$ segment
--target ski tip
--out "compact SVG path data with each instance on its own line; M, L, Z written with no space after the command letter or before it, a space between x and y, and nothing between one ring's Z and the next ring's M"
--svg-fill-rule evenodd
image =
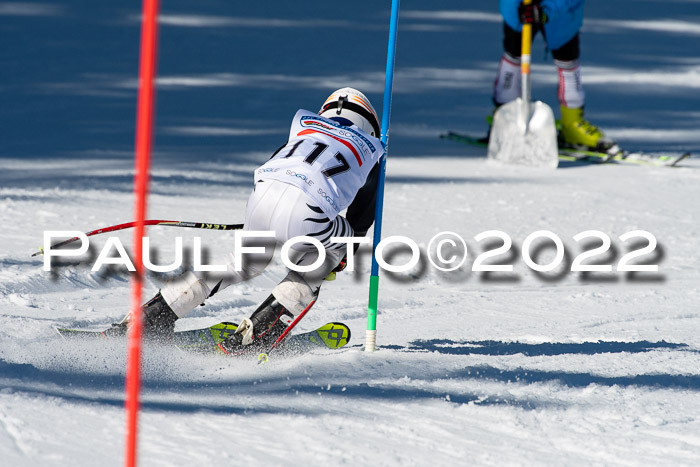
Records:
M680 155L672 156L666 156L660 159L662 162L660 165L671 167L677 167L679 163L691 157L691 152L685 152Z
M66 340L73 339L101 339L108 338L111 336L106 332L109 330L101 330L103 331L84 329L76 329L55 327L56 331L62 338Z
M331 349L335 349L343 347L350 341L351 335L350 329L346 324L335 322L331 322L317 329L317 333L322 340L325 346Z
M74 333L72 332L77 332L76 330L67 328L54 327L54 328L59 335L65 338L67 334Z
M678 166L679 163L691 157L691 153L689 152L687 152L683 154L670 164L670 165L674 167Z
M456 139L465 138L472 139L472 138L453 131L448 131L440 134L439 137L441 139Z
M489 140L488 136L479 137L465 134L458 133L453 131L449 131L440 135L440 139L444 139L469 145L481 147L487 147Z
M347 332L347 334L345 338L346 340L346 344L349 343L349 342L351 338L351 330L348 326L343 323L337 322L333 322L332 324L337 326L341 326L345 328Z

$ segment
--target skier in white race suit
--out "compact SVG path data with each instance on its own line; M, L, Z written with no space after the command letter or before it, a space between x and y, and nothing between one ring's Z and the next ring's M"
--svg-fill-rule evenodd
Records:
M156 296L144 305L144 331L147 336L167 339L174 331L175 320L185 316L209 297L230 285L246 281L262 273L273 257L276 245L298 236L307 236L319 241L325 250L325 260L316 268L307 272L289 271L285 278L273 289L270 296L249 319L244 319L235 333L219 345L226 353L234 353L250 344L267 345L275 341L284 331L292 318L302 312L315 298L322 282L330 273L345 266L346 243L331 243L331 237L364 237L373 223L379 166L384 150L378 137L380 132L377 114L367 97L353 88L342 88L332 93L324 103L318 113L300 110L294 115L287 143L275 152L269 160L254 172L254 189L248 200L243 231L274 231L274 238L241 238L245 248L264 247L264 253L247 253L242 255L241 265L237 269L234 252L227 256L227 272L219 275L190 271L164 286ZM319 249L308 241L293 244L289 257L296 265L303 266L314 264L319 257ZM347 208L346 216L340 215Z

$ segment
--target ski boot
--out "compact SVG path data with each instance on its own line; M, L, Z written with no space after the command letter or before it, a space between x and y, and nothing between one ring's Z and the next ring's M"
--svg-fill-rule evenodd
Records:
M490 138L491 131L493 124L495 114L502 104L499 103L494 100L494 107L491 113L486 116L486 121L488 125L486 136L477 139L478 145L484 146L488 146Z
M505 103L500 103L493 99L494 108L486 117L485 119L488 125L486 136L477 139L476 141L478 145L483 146L488 146L489 142L495 114L498 110Z
M347 264L347 253L340 261L338 265L332 270L324 280L327 281L335 281L337 272L341 272L346 268Z
M592 124L584 118L584 108L569 108L564 106L560 106L561 114L560 126L558 135L560 148L567 147L605 153L613 156L621 151L615 142L605 136L603 132L596 126Z
M178 317L159 293L143 306L143 329L144 337L148 339L166 341L173 339L175 323ZM117 336L126 335L128 326L128 317L120 323L113 324L111 328L104 332L110 336Z
M283 307L271 294L250 317L243 320L234 334L218 344L219 348L226 354L240 354L265 351L283 334L294 315Z

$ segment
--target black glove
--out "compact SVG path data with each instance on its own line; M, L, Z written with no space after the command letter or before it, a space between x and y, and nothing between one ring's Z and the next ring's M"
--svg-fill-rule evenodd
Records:
M546 14L540 4L541 0L537 0L529 5L520 4L518 8L519 17L521 24L532 24L535 26L541 26L545 24L548 19Z

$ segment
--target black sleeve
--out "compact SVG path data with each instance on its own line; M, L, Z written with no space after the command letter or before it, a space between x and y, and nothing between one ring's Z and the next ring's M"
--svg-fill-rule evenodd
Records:
M347 210L346 217L354 231L354 235L360 237L365 236L375 219L375 208L379 174L379 162L372 169L365 183L360 189Z

